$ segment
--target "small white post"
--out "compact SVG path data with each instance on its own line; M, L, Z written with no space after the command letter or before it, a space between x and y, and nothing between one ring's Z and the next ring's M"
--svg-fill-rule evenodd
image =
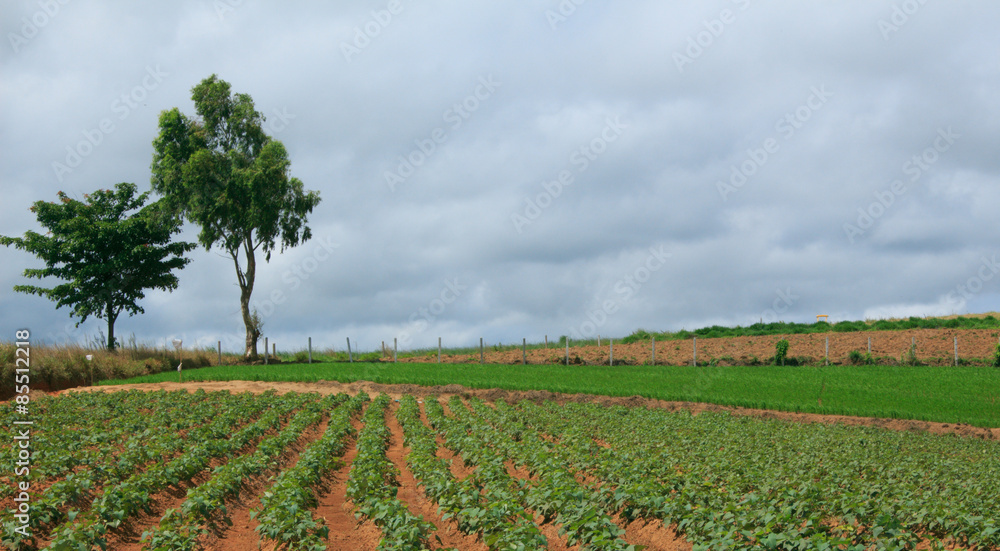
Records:
M565 356L565 363L567 367L569 364L569 338L567 335L566 339Z
M523 338L522 343L522 365L526 365L526 338Z
M178 339L173 339L172 342L174 346L178 353L179 364L177 369L179 377L179 382L183 382L182 371L182 361L181 352L182 340Z
M269 348L268 339L269 338L265 337L264 356L264 362L266 366L268 363L268 356Z
M599 334L597 336L597 344L599 348L601 345L601 338Z
M955 366L959 365L958 364L958 353L957 336L955 336L954 339L954 350Z
M347 342L347 347L349 358L349 362L353 364L353 359L349 336L346 338Z
M656 345L655 336L653 336L651 340L652 342L652 364L655 365L656 363Z
M398 338L394 338L393 361L395 363L397 362L398 346Z
M545 346L547 350L549 347L547 336L546 334L545 337Z
M871 338L869 335L868 340L868 353L870 356L871 352Z
M481 337L480 340L480 363L483 364L484 362L484 352L483 337Z
M697 367L697 338L693 336L693 366Z
M312 364L312 346L311 337L309 337L308 340L308 363Z
M613 338L609 338L609 365L613 367Z
M829 337L826 337L825 342L825 365L829 365Z
M438 361L439 365L441 363L442 349L442 339L443 338L439 337L438 342Z
M222 355L221 344L221 340L219 340L218 343L218 365L222 365Z

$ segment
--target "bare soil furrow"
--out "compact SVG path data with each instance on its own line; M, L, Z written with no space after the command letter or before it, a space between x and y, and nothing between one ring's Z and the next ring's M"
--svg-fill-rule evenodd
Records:
M352 440L343 458L343 466L328 477L323 488L318 497L318 505L315 512L316 518L323 518L329 530L329 536L326 542L328 551L375 551L382 537L381 530L370 521L361 522L354 516L351 505L346 496L346 485L352 464L359 451ZM363 427L359 420L355 419L351 422L357 432Z
M386 417L386 424L393 436L386 454L400 472L397 496L413 513L419 515L433 524L437 529L432 536L431 549L453 548L463 551L487 551L487 548L477 536L462 533L454 520L442 520L437 511L437 507L420 489L414 476L406 464L405 458L409 451L403 444L403 430L395 415L399 407L397 403L393 403Z

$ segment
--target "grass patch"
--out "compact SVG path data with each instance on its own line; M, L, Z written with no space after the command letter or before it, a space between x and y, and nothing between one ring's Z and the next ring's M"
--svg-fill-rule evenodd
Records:
M362 380L391 384L443 385L458 384L473 388L501 388L511 390L546 390L555 392L623 396L635 395L673 401L693 401L733 406L801 412L909 419L968 424L983 427L1000 427L1000 370L986 367L883 366L849 366L808 367L788 366L600 366L352 363L262 366L219 366L185 371L184 381L227 381L231 380L309 382L328 380L347 383ZM101 384L151 383L178 380L175 371L124 380L102 380Z

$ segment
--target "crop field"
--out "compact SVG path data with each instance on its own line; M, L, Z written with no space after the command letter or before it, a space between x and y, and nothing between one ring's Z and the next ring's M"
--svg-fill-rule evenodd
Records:
M32 402L35 420L30 463L30 513L14 515L20 490L8 482L1 488L3 544L8 549L222 550L275 549L341 550L486 549L980 549L1000 549L1000 444L995 441L841 425L804 424L729 415L577 403L484 401L474 396L429 397L300 393L154 392L128 391L42 396ZM14 421L19 416L10 402L0 408L5 433L0 454L3 472L15 471Z
M479 389L535 390L614 396L640 396L662 400L709 403L727 406L801 412L958 423L991 428L1000 427L1000 369L983 367L897 366L679 366L521 365L394 363L357 363L289 364L262 366L213 366L184 372L184 381L344 382L365 381L389 384L413 384L425 386L456 384ZM179 380L176 371L123 380L102 381L102 385L157 383Z

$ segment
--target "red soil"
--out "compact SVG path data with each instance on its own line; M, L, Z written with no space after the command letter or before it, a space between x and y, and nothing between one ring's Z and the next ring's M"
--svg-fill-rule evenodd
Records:
M386 454L400 472L398 479L400 485L397 491L397 498L405 504L412 513L419 515L433 524L437 529L431 537L431 549L453 548L472 551L487 551L486 545L476 536L463 534L458 528L457 522L452 519L442 520L437 511L437 506L418 488L417 481L404 460L411 450L403 447L403 430L395 416L399 404L393 403L386 417L386 424L393 436Z
M952 365L954 361L954 338L958 338L959 359L982 359L991 357L1000 336L999 330L963 329L918 329L914 330L781 335L750 337L697 338L697 355L699 363L717 360L731 364L746 365L756 358L761 361L774 356L776 342L784 338L789 341L788 357L806 357L811 362L822 362L826 355L826 339L829 339L829 360L835 364L847 364L850 351L868 353L868 339L871 338L871 352L874 357L888 357L896 361L908 352L912 341L916 346L916 357L922 362L934 365ZM656 363L670 365L690 365L693 360L695 342L691 340L667 340L656 342ZM614 342L613 347L615 363L642 364L652 361L652 342L625 344ZM611 347L606 340L601 346L570 346L570 363L608 364ZM527 350L527 364L563 363L565 359L565 348L551 343L549 349ZM488 347L484 353L485 363L514 364L523 362L522 349L495 352ZM441 358L443 363L478 363L481 357L477 354L445 355ZM433 363L437 361L436 354L430 357L399 358L405 362Z

